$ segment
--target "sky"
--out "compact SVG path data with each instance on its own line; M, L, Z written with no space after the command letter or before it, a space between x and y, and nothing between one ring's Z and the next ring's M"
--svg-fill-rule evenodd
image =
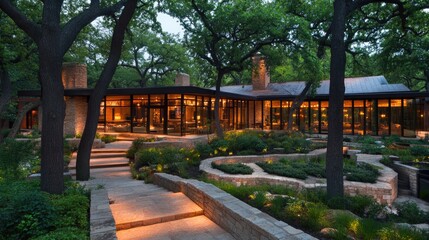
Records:
M166 14L162 13L158 13L157 19L161 24L163 31L174 34L178 34L181 36L179 37L183 37L183 29L177 19L175 19L172 17Z

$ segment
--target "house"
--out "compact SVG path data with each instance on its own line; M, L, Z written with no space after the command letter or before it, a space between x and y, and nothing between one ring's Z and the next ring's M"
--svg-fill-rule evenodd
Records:
M151 133L172 135L203 134L213 131L214 107L215 90L190 85L189 76L185 74L178 74L175 81L175 86L138 88L109 89L100 107L101 113L99 117L98 131L109 132ZM263 57L256 55L253 59L255 67L252 76L252 85L227 86L221 87L220 114L220 121L224 130L243 129L250 128L272 130L282 130L288 128L288 117L292 114L292 129L313 133L328 133L329 80L322 81L314 96L307 97L299 109L291 113L291 105L294 99L305 88L305 82L272 83ZM344 134L358 135L397 135L407 137L415 137L418 131L429 131L429 116L428 93L412 91L403 84L389 84L383 76L345 78L344 125ZM81 64L63 64L63 81L65 88L65 97L67 105L65 123L65 133L74 135L83 131L86 114L87 100L93 90L86 87L86 66ZM31 111L21 127L30 129L35 122L35 111ZM39 97L41 91L21 91L18 95L22 98Z

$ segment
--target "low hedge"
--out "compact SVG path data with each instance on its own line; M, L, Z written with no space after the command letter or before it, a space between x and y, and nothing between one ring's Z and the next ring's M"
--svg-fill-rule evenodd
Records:
M212 163L212 167L220 170L226 173L233 174L247 174L245 175L251 174L253 173L253 169L250 167L246 165L241 163L223 164L217 164L213 162Z

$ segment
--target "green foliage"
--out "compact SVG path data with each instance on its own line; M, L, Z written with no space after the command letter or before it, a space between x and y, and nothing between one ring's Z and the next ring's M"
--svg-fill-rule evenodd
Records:
M213 162L212 163L212 167L220 170L226 173L233 174L251 174L253 173L253 169L250 167L246 165L241 163L223 164L217 164Z
M0 239L79 239L88 239L89 225L88 219L89 201L89 194L84 188L72 183L67 183L67 189L63 195L50 195L40 191L39 181L14 181L0 184L0 223Z
M427 240L428 238L429 232L420 231L415 229L397 227L393 228L389 226L383 228L378 231L378 236L380 240L410 240L408 239L417 240Z
M27 239L33 236L38 236L46 233L54 229L57 217L48 195L39 191L33 189L26 191L22 191L14 193L8 192L8 185L1 185L0 187L2 202L1 207L0 222L3 222L0 226L0 235L6 238L3 239Z
M156 172L164 172L178 175L184 177L189 177L189 170L194 167L199 165L200 160L198 152L193 149L180 148L170 147L165 147L163 148L144 148L137 151L135 161L133 167L136 172L134 175L146 180L151 177L152 174Z
M327 208L324 204L318 203L314 203L301 200L298 200L291 203L286 206L285 211L286 217L298 225L304 227L313 231L316 231L328 225L328 222L326 218L327 214Z
M101 135L101 140L106 143L108 143L115 142L117 137L114 135L103 135L102 137Z
M5 141L0 144L0 181L11 180L16 180L25 178L34 171L38 169L40 161L38 154L35 150L35 146L33 142L29 141L17 141L13 139L5 139Z
M290 165L287 165L280 162L272 162L274 163L266 162L258 162L257 165L262 168L265 172L276 175L288 177L300 179L306 179L307 175L304 170L300 169L297 169Z
M153 141L151 140L156 138L154 138L138 138L133 141L131 146L128 150L126 154L126 157L130 159L134 159L136 153L141 149L142 149L145 142L149 142Z
M85 232L78 228L74 227L66 227L62 228L59 228L44 235L39 236L33 239L36 240L54 240L52 239L59 240L84 240L89 239L88 235Z
M308 175L320 178L326 178L325 162L319 159L307 161L305 160L295 160L281 159L277 162L273 162L269 161L265 162L261 162L255 163L259 166L266 172L272 174L288 177L296 178L301 179L306 179ZM361 163L353 164L349 161L345 161L344 170L344 174L347 180L352 181L375 183L377 179L380 174L377 168L369 164L365 163Z
M389 216L395 220L395 221L400 222L404 222L412 224L429 223L429 213L423 211L413 202L406 201L406 202L401 203L397 204L396 208L397 208L397 215L398 216L394 215Z
M203 159L209 158L209 157L213 156L213 154L214 150L210 144L197 143L195 147L195 150L200 154L200 158Z
M370 164L362 162L357 162L356 166L347 164L345 164L344 169L345 175L347 180L352 181L365 182L370 183L374 183L378 180L377 179L380 174L377 168Z

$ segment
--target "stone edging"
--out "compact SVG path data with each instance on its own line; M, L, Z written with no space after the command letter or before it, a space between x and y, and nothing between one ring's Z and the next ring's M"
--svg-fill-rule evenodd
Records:
M250 175L234 175L225 173L217 169L213 169L211 165L212 162L218 163L235 163L239 162L244 163L254 163L260 161L264 161L268 160L277 161L282 158L286 157L290 159L304 158L308 159L316 157L325 157L324 152L320 151L314 151L308 154L283 154L263 155L241 156L230 156L210 158L202 161L200 165L200 170L205 172L210 179L226 181L234 183L236 185L246 184L250 185L267 184L272 184L283 185L300 190L306 188L326 188L326 180L322 179L313 183L307 183L303 180L268 174L262 171L260 172L255 172ZM397 198L397 173L391 169L381 164L377 161L361 160L370 163L381 168L380 172L381 174L375 184L348 181L344 180L344 192L351 195L356 195L358 194L372 196L380 203L391 204ZM357 154L363 156L366 154Z
M171 191L176 192L181 192L188 197L203 209L204 215L227 231L235 238L240 240L257 239L291 239L312 240L317 239L310 235L283 222L279 221L255 208L250 206L229 194L211 184L191 179L183 179L179 177L163 173L156 173L154 176L154 183Z
M90 217L90 240L101 240L110 239L115 240L117 239L116 232L116 227L114 219L110 208L108 196L106 189L91 189Z

